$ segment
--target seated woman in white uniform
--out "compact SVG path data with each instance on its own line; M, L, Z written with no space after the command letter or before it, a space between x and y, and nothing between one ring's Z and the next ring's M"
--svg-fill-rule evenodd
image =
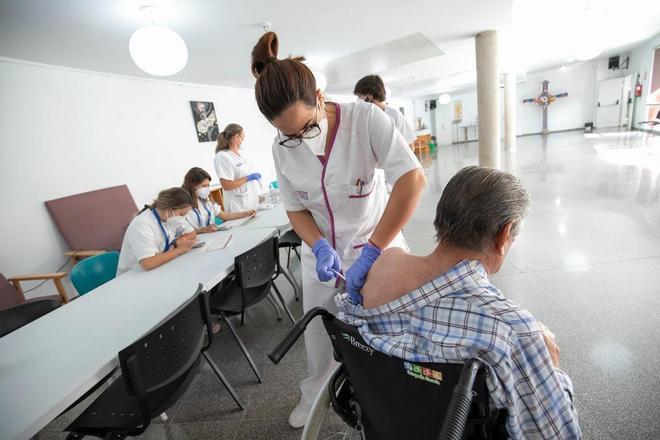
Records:
M117 276L139 266L145 270L151 270L158 267L191 250L197 239L197 235L183 219L191 209L192 199L189 193L182 188L175 187L161 191L156 199L152 204L148 205L133 218L126 231L121 248L117 271Z
M186 222L192 226L197 233L207 233L217 231L216 216L223 221L227 221L252 216L256 214L256 210L250 210L234 212L226 212L222 211L221 207L210 198L210 190L209 185L212 177L204 170L198 167L193 167L186 173L182 187L192 196L192 208L186 216Z
M387 105L386 100L386 92L384 83L379 75L367 75L359 80L354 87L354 94L363 101L373 103L382 110L393 120L396 127L406 141L411 147L416 138L415 133L403 114L395 108Z
M261 174L254 171L252 166L241 154L240 150L245 137L244 130L240 125L232 123L226 126L218 137L214 165L224 192L224 203L226 211L234 212L257 209L258 203Z

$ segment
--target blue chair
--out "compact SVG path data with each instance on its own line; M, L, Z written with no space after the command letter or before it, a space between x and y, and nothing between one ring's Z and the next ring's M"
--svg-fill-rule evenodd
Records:
M118 264L119 252L113 251L86 258L77 263L72 270L70 275L73 285L81 296L115 278Z

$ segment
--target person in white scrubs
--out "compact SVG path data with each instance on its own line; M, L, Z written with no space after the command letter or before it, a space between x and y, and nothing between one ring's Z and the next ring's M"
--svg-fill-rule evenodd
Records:
M380 76L376 75L367 75L359 80L355 85L354 90L354 94L363 101L373 103L386 113L393 120L395 125L405 140L411 147L417 137L409 123L401 112L397 109L386 104L386 91L384 83Z
M250 210L234 212L224 212L221 207L210 198L210 188L211 176L204 169L197 167L193 167L186 173L182 187L189 192L192 198L192 208L185 217L186 222L198 233L208 233L217 231L216 217L224 221L233 220L256 215L256 210Z
M235 212L258 209L259 195L261 174L254 171L253 166L241 154L241 146L245 138L244 130L239 124L228 124L218 137L214 165L223 190L223 197L225 208L228 212Z
M189 193L184 189L175 187L161 191L156 199L152 204L148 205L133 218L126 230L121 248L116 276L138 267L148 271L163 265L177 257L190 251L197 240L197 235L184 220L192 205L192 199Z
M370 267L384 249L390 246L405 246L401 232L417 205L426 180L421 166L390 118L377 107L363 102L342 104L325 102L311 72L299 58L277 59L278 41L274 32L263 35L252 51L252 71L256 78L255 95L260 111L278 131L273 143L272 151L283 203L293 228L303 240L302 254L303 308L306 312L314 307L322 307L333 313L338 312L333 297L344 290L336 274L345 273L347 296L355 303L361 302L360 291ZM291 427L304 427L315 397L337 365L333 360L331 343L320 320L313 320L304 334L309 376L301 383L302 398L289 417ZM382 173L376 173L376 167L385 169L384 174L393 187L389 200Z

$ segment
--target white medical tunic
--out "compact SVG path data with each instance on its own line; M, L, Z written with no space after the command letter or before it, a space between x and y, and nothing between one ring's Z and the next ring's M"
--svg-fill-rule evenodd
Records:
M386 180L393 185L403 175L421 166L392 120L379 108L367 102L337 104L338 128L327 154L327 161L318 157L305 145L289 148L279 145L279 139L275 138L272 149L279 184L284 206L287 211L309 210L323 235L337 251L343 262L348 263L354 261L378 224L385 208L388 198L382 173L376 173L376 168L383 168Z
M166 243L166 239L152 210L148 209L134 217L126 230L121 248L118 264L117 272L117 276L134 268L139 266L139 261L145 258L152 257L165 251ZM174 228L166 222L161 222L170 244L177 237L189 230L182 224Z
M344 271L356 260L380 220L389 197L385 187L385 176L392 185L404 174L421 166L392 120L379 108L367 102L337 104L337 131L328 133L331 145L325 157L318 157L304 144L295 148L280 147L278 137L273 142L273 155L283 204L287 211L309 210L322 234L339 253ZM310 408L320 390L337 366L332 356L332 346L320 320L312 320L305 329L305 344L308 376L301 382L301 406ZM303 311L307 311L315 307L322 307L331 312L336 312L334 297L341 289L336 280L320 282L315 270L315 258L309 247L303 242L302 252ZM400 232L390 245L406 247Z
M384 111L388 116L392 118L399 132L400 132L407 143L409 145L415 141L417 137L414 132L412 128L408 122L403 114L397 109L393 107L386 106Z
M259 190L260 188L258 180L252 180L233 190L223 190L224 202L224 207L227 212L236 212L257 209L259 198ZM225 149L216 154L214 162L216 173L220 179L231 180L235 180L247 176L253 172L253 166L241 156L227 149Z
M220 206L208 198L203 200L198 198L198 204L197 208L192 208L186 216L186 220L189 224L193 225L195 229L199 229L215 224L215 217L219 215L221 211Z

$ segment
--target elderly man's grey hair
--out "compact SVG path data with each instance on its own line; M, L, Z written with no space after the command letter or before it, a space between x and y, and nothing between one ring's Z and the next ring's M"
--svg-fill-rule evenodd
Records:
M434 224L437 240L463 248L481 252L486 251L493 242L495 237L507 223L512 222L512 237L516 235L522 221L527 213L530 202L529 196L519 179L508 173L494 169L476 166L470 166L460 170L448 183L437 206Z

